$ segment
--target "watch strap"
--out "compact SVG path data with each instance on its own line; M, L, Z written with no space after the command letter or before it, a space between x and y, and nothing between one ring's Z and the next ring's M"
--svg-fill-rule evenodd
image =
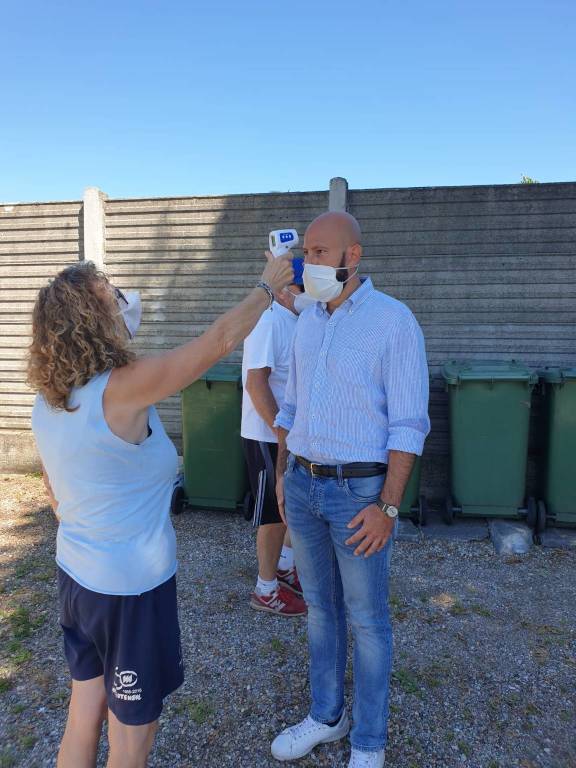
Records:
M392 518L392 517L396 517L398 515L389 515L388 513L388 509L393 506L385 502L381 499L378 499L377 504L381 510L383 512Z

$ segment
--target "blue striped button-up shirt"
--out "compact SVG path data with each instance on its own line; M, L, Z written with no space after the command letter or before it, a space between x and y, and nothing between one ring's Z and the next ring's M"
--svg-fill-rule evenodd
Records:
M300 315L296 329L291 365L284 401L274 423L289 431L287 446L291 452L318 463L329 464L353 462L388 462L389 450L396 450L421 455L426 437L430 430L428 411L429 380L423 334L411 311L399 301L374 289L371 279L366 277L358 289L330 315L321 302L309 307Z

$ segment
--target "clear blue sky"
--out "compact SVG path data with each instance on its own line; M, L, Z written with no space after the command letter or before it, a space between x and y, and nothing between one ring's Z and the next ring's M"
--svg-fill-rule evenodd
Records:
M523 172L541 181L576 180L576 2L570 0L294 0L285 3L272 0L106 0L95 2L27 0L2 4L0 23L0 201L79 199L85 186L97 185L112 197L190 195L325 189L331 176L345 176L352 188L500 183L518 183Z

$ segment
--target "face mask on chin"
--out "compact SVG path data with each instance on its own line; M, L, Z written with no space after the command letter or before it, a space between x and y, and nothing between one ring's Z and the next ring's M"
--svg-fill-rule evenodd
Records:
M305 292L296 294L295 293L294 304L294 310L296 314L300 314L309 306L316 303L317 300L312 297Z
M330 266L310 264L304 264L303 280L306 293L315 300L325 303L332 301L339 297L343 290L346 283L358 273L358 266L354 267L343 267L337 268ZM354 269L353 273L349 275L347 279L343 280L338 280L338 269Z
M304 292L295 293L287 287L283 289L283 294L292 298L288 300L288 308L294 313L298 315L309 306L316 303L316 300L309 296Z
M138 291L122 291L116 287L115 291L117 303L125 325L130 338L133 339L137 331L141 321L142 311L141 299Z

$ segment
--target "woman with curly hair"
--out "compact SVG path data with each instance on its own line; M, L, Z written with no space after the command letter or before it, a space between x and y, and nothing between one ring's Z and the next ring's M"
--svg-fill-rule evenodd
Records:
M129 345L140 319L138 295L123 294L90 262L67 267L40 291L33 311L33 334L27 376L37 395L33 411L32 425L50 498L59 521L56 556L58 568L60 614L65 651L72 679L72 690L67 723L58 757L57 768L87 768L95 765L102 724L108 718L109 768L140 768L147 764L164 698L184 682L176 599L176 546L169 508L178 468L177 454L161 423L154 404L180 391L237 346L250 332L276 293L292 282L293 272L289 258L273 259L270 254L260 282L241 303L217 319L200 337L158 356L136 357Z

